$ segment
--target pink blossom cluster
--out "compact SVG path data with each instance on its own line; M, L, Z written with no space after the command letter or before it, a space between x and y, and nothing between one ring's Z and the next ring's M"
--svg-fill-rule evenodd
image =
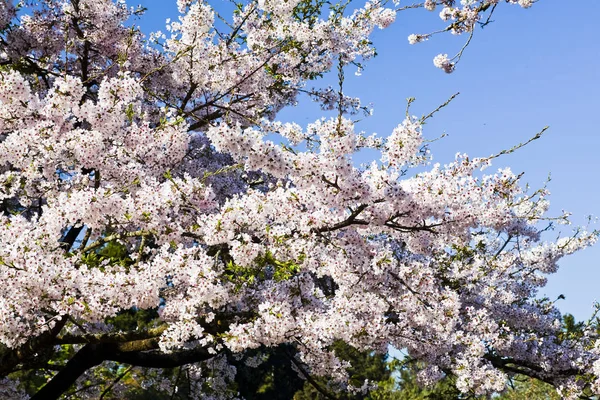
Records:
M245 3L232 18L229 33L216 28L216 13L206 1L179 0L180 19L168 23L168 34L155 34L151 46L136 29L127 29L124 23L136 11L109 0L37 1L28 14L17 16L7 1L0 4L0 23L7 25L0 57L9 66L0 73L0 281L0 343L10 349L26 348L35 339L51 335L63 341L120 333L106 321L124 310L158 310L160 331L152 351L165 355L204 349L208 358L189 367L197 399L207 385L225 397L238 396L229 389L236 371L224 355L292 343L298 349L294 361L313 374L330 376L347 389L347 365L328 349L339 339L359 349L385 353L390 346L403 349L426 365L418 379L431 385L447 372L455 373L460 391L484 394L503 389L511 369L554 383L565 397L575 398L586 386L598 393L600 344L590 330L577 339L561 338L560 313L553 303L536 297L562 257L594 244L597 234L582 229L551 242L542 242L539 224L547 221L547 191L526 192L509 168L482 175L492 158L471 158L460 153L450 165L427 165L430 157L423 143L423 120L409 116L384 138L359 132L348 115L360 108L360 102L328 87L311 92L324 109L339 111L339 115L304 125L276 120L277 111L296 102L305 85L338 64L341 68L375 54L369 38L375 27L387 28L397 13L380 2L369 1L360 9L308 9L307 2L262 0ZM427 10L442 5L457 34L472 29L479 16L499 1L462 1L460 9L451 1L425 2ZM380 152L381 159L366 167L357 167L353 156L365 146ZM126 260L96 259L112 244L124 249ZM450 73L455 64L446 56L437 56L434 64ZM1 380L0 392L19 399L14 384ZM420 172L406 173L417 164Z
M467 43L468 45L477 25L484 26L491 22L491 18L496 8L502 1L500 0L462 0L458 2L455 0L427 0L421 5L426 9L430 11L435 11L438 7L442 7L439 13L440 20L450 22L445 28L434 32L422 34L413 34L409 35L408 40L410 44L414 44L425 41L435 34L448 31L455 35L460 35L464 33L469 33L470 37ZM434 59L434 65L448 73L452 72L456 63L462 56L463 48L453 57L449 60L447 54L439 54ZM529 8L539 0L504 0L504 2L511 4L517 4L523 8Z

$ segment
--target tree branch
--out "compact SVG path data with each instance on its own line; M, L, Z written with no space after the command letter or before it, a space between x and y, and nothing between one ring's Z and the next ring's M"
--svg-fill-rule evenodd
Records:
M337 398L333 395L324 389L319 383L315 381L300 363L296 360L294 356L290 354L286 350L286 355L305 378L316 390L328 399L333 400L337 400Z
M369 206L366 204L361 204L352 212L348 218L332 226L319 228L314 230L314 231L319 233L330 232L344 228L353 225L368 225L368 222L361 220L357 219L358 215Z
M33 400L53 400L57 399L74 384L77 379L88 370L106 361L113 361L146 368L173 368L192 363L204 361L214 357L206 348L199 348L171 353L164 353L157 351L159 342L155 339L150 339L118 344L113 343L95 344L87 344L70 359L63 369L59 372L30 399Z
M109 333L89 334L79 335L67 334L57 338L53 343L59 345L62 344L78 344L121 343L155 338L161 335L165 331L166 326L159 327L143 331L133 331L114 333Z
M38 336L31 339L21 346L15 349L5 348L0 348L0 376L4 376L13 371L18 364L22 363L35 356L40 350L49 346L62 329L67 321L67 317L63 315L56 323L54 327Z

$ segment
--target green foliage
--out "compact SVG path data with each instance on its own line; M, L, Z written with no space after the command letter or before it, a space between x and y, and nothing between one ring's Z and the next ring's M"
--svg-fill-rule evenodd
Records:
M103 271L107 265L113 266L115 265L119 265L128 269L135 261L130 257L127 247L123 244L116 241L112 241L107 243L96 251L92 251L81 256L81 258L84 264L91 268L97 268Z
M312 28L319 18L323 11L323 5L327 2L323 0L301 0L296 6L293 11L293 15L296 20L300 22L307 22L311 28Z
M298 263L291 261L280 261L275 258L271 252L267 251L264 255L257 257L252 265L247 267L235 264L231 258L226 261L225 276L229 281L234 282L240 285L245 284L253 284L257 279L262 280L266 279L269 274L269 278L278 282L289 279L299 271L299 267Z
M577 322L574 317L574 316L570 314L566 314L563 318L562 325L562 331L558 339L562 341L567 340L577 340L583 337L585 324L582 322Z
M418 370L421 366L416 363L397 362L390 367L397 372L397 381L392 385L380 384L380 389L371 394L369 398L376 400L480 400L488 399L501 400L559 400L560 398L554 387L539 380L523 376L513 376L509 382L509 387L506 391L488 396L479 396L469 393L461 393L456 387L456 378L450 374L431 387L423 387L416 380Z
M434 400L461 399L474 398L468 395L464 395L457 390L455 384L455 378L451 376L446 377L431 387L424 387L417 382L417 374L419 365L413 363L396 360L391 363L390 367L395 371L396 378L394 384L380 385L380 389L373 393L370 397L374 400Z
M23 369L9 374L9 378L19 380L23 389L30 394L36 393L53 375L55 370L61 369L72 356L76 353L72 345L60 345L44 354L38 354L36 362L40 365L35 365L35 368L29 368L29 365L24 365Z
M236 381L237 387L242 397L248 400L287 400L292 398L295 392L302 388L304 382L292 368L290 357L293 351L292 347L288 345L282 345L275 348L261 348L247 352L247 356L235 363L237 370ZM258 366L254 367L246 366L245 361L249 358L253 358L257 357L262 361Z
M550 385L536 379L521 376L513 379L512 387L495 399L502 400L521 400L525 399L530 400L560 400L561 398L556 391L556 389Z
M362 352L342 341L337 341L333 346L334 353L341 359L349 362L352 366L347 371L349 375L351 384L356 387L361 387L367 378L370 382L378 383L381 382L384 389L388 385L393 385L393 381L391 377L391 371L384 355L367 352ZM293 400L326 400L327 398L322 394L309 382L305 382L303 388L293 396ZM342 400L356 400L365 398L364 394L345 394L341 395L336 393L336 397ZM327 378L313 378L322 388L331 392L329 387ZM376 397L381 389L367 395L366 399L387 399L384 397Z
M143 330L154 325L158 318L157 309L139 309L134 308L122 311L115 316L106 319L106 323L114 326L116 330L125 332L128 331Z

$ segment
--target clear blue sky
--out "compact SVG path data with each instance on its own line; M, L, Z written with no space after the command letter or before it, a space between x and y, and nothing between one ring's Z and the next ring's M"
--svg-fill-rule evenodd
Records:
M500 3L494 18L495 22L478 31L455 71L450 76L433 67L432 58L439 53L454 55L466 40L466 36L439 35L426 42L410 46L406 37L412 33L426 33L444 27L437 14L419 10L401 12L391 28L376 32L374 39L379 55L368 63L360 78L348 70L345 94L360 97L364 104L373 103L375 115L360 123L360 129L386 136L402 120L407 97L418 99L411 110L417 115L427 113L456 92L462 93L454 102L427 124L424 131L425 136L432 139L446 132L449 136L431 146L434 162L449 163L457 152L465 152L472 156L487 156L526 140L547 125L551 128L544 137L513 154L497 159L493 168L510 166L515 173L525 172L524 181L536 188L542 186L550 172L551 214L560 214L563 209L572 212L574 224L584 224L588 215L600 216L600 154L600 131L597 124L600 111L600 34L597 23L600 7L599 0L541 0L530 9ZM575 314L580 320L589 317L593 300L600 299L600 245L562 260L560 272L550 277L545 293L553 299L562 293L567 297L559 303L561 310ZM177 19L176 0L145 0L140 2L149 10L139 23L146 33L164 28L166 18ZM322 115L316 107L309 104L284 111L281 117L305 125ZM228 6L225 0L214 0L209 3L220 10ZM563 233L570 234L571 227L562 226Z

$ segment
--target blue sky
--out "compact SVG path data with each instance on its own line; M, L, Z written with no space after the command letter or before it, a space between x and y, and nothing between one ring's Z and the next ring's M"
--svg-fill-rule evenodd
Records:
M494 168L510 166L515 173L526 172L522 180L534 188L541 187L550 173L551 213L557 215L563 210L572 212L574 225L586 223L588 215L600 216L600 154L600 132L598 128L600 80L600 37L596 20L600 12L600 0L541 0L528 10L514 5L501 4L493 17L495 22L477 31L455 72L449 75L433 67L432 58L439 53L456 54L467 36L438 35L423 43L410 46L406 37L412 33L427 33L444 27L437 11L411 10L401 12L391 28L376 32L373 38L379 55L368 62L362 76L354 77L354 70L348 70L345 91L347 95L360 97L364 104L373 103L374 115L358 124L360 129L386 136L403 118L407 97L417 98L412 110L417 116L429 112L456 92L462 93L424 127L424 135L431 140L446 132L447 137L430 145L435 162L450 162L458 151L474 157L491 155L525 141L547 125L551 127L543 137L514 153L495 160ZM561 309L583 319L591 315L593 301L600 298L600 245L562 260L560 272L552 276L543 292L553 299L562 293L567 297L558 303ZM146 0L139 2L149 9L138 23L146 33L164 28L166 18L177 19L176 0ZM323 115L313 104L302 104L282 112L282 119L297 121L302 126ZM225 0L215 0L209 3L218 8L225 8ZM572 228L562 226L562 232L569 234Z

